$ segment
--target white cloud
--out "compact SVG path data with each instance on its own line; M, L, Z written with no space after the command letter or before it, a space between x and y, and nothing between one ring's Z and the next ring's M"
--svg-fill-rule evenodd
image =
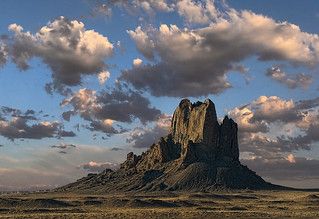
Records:
M139 26L134 30L136 31L128 30L127 32L130 36L135 42L138 49L145 57L149 59L153 59L154 57L153 51L154 47L154 43L147 34L143 31L142 32L141 26Z
M106 84L105 83L110 77L110 72L108 71L103 71L98 74L98 78L100 85Z
M187 22L191 24L193 23L196 24L208 24L213 21L217 20L221 15L220 13L215 6L214 1L210 0L197 1L193 0L180 0L182 1L177 1L177 5L176 3L178 13L183 17L184 17Z
M8 57L8 49L6 44L0 40L0 68L6 64Z
M260 61L268 61L273 60L285 62L293 66L297 65L311 68L318 65L319 41L318 35L304 32L296 25L286 22L277 22L271 18L248 11L238 11L230 9L224 13L223 19L218 19L207 27L195 29L180 28L175 25L162 24L158 29L154 28L143 29L139 26L134 30L127 31L131 38L135 41L137 48L144 56L152 61L156 57L153 64L144 65L139 68L133 68L123 72L121 79L129 82L138 89L145 89L155 96L173 96L177 97L192 96L202 96L220 93L231 86L227 79L227 73L244 60L250 57L256 57Z
M253 101L252 105L251 105L255 112L254 113L254 118L255 120L259 120L274 121L279 120L283 121L295 118L297 118L298 114L294 111L295 105L295 104L292 99L288 100L281 99L280 97L274 96L266 97L268 96L260 96L257 100Z
M61 106L71 106L73 109L64 113L66 120L69 120L69 116L79 115L84 119L90 122L90 126L87 128L93 131L101 131L108 134L118 134L124 132L125 130L121 128L120 130L113 128L113 122L123 122L132 123L134 119L138 119L144 124L148 122L154 121L161 115L161 111L151 106L148 99L144 97L138 92L130 90L126 90L118 87L113 89L110 91L102 91L98 93L96 91L88 89L81 89L62 101Z
M239 128L240 126L240 131L245 132L268 132L268 126L266 122L262 121L252 121L253 117L254 117L254 113L250 107L246 106L242 107L237 107L233 109L229 112L230 117L234 119L238 124Z
M73 103L74 106L79 113L86 113L90 114L93 111L99 110L100 106L97 102L97 100L96 91L83 88L84 89L81 89L77 92L73 94L74 95L70 97L63 100L63 103L62 101L61 106L65 106L71 103Z
M240 107L236 107L229 112L229 115L238 123L239 131L239 139L242 151L249 152L256 156L268 159L272 157L273 158L286 156L285 153L300 150L310 150L319 140L318 130L319 124L318 120L319 116L319 105L318 98L299 101L286 100L276 96L261 96L245 106Z
M104 59L112 55L113 51L113 46L106 37L93 30L86 30L83 23L75 20L70 21L64 17L59 17L59 18L40 28L38 32L34 34L30 32L23 32L23 29L20 25L14 24L9 25L9 30L14 31L14 40L11 51L11 55L13 60L21 70L25 70L29 67L28 62L32 57L39 57L52 71L52 77L57 86L65 85L72 86L80 84L82 76L92 74L97 74L106 69Z
M171 5L168 4L166 0L133 0L132 3L133 6L138 7L149 13L153 12L153 10L156 10L165 12L169 12L173 10Z
M136 67L140 66L142 63L144 61L138 58L137 58L133 60L133 66Z

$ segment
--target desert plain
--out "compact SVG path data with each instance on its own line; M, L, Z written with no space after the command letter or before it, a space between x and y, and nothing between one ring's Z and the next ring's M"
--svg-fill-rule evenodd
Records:
M187 193L171 192L126 193L95 195L93 191L92 194L82 194L43 192L25 193L8 193L0 195L0 218L220 218L224 217L239 218L319 218L319 190L297 191L277 191L227 190L213 192L191 192Z

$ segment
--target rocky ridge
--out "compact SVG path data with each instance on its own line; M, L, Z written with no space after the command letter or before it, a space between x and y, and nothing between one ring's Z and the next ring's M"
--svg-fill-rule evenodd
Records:
M238 189L274 189L280 187L266 182L254 172L241 164L239 160L239 152L237 135L238 127L234 121L226 116L220 125L217 118L214 102L208 99L203 102L192 103L188 100L184 98L176 109L173 116L170 133L155 143L145 152L138 156L132 152L129 153L125 162L121 164L120 169L116 171L108 169L99 174L90 174L74 183L65 186L58 189L59 191L102 192L139 191L156 191L160 190L179 191L207 191L221 188Z

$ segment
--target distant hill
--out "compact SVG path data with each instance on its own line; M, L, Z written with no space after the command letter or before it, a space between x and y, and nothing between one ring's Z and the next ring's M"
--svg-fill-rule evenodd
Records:
M160 141L150 146L148 150L140 155L136 155L132 152L127 155L127 160L121 166L119 170L115 171L108 169L99 174L91 174L71 184L61 187L57 191L101 193L108 192L147 191L158 191L162 190L177 191L207 191L219 189L285 189L285 187L274 185L265 181L253 171L240 163L239 158L239 152L237 135L238 127L234 121L226 116L220 125L218 122L214 103L209 99L204 102L197 102L192 104L189 100L183 99L175 110L172 121L170 134L160 139Z

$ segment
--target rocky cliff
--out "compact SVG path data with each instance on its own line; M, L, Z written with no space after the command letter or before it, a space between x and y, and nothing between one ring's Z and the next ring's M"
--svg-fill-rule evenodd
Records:
M181 145L181 157L185 163L191 163L196 161L215 162L223 160L226 161L238 161L239 157L239 152L237 140L237 130L238 132L237 124L226 116L221 125L218 122L214 103L210 100L206 100L204 103L200 102L192 104L188 99L183 99L175 111L174 114L171 127L171 133L174 143Z
M170 134L166 137L162 137L159 142L155 143L145 152L140 155L136 155L132 152L128 154L126 160L117 171L107 170L100 174L92 174L73 183L58 189L61 191L93 191L98 192L137 191L172 190L185 190L202 191L213 190L217 188L250 189L273 189L279 187L266 182L254 172L242 165L239 160L239 152L237 136L238 128L236 123L231 119L226 116L221 123L218 122L214 103L210 99L203 102L191 103L188 99L183 99L175 110L172 121Z

